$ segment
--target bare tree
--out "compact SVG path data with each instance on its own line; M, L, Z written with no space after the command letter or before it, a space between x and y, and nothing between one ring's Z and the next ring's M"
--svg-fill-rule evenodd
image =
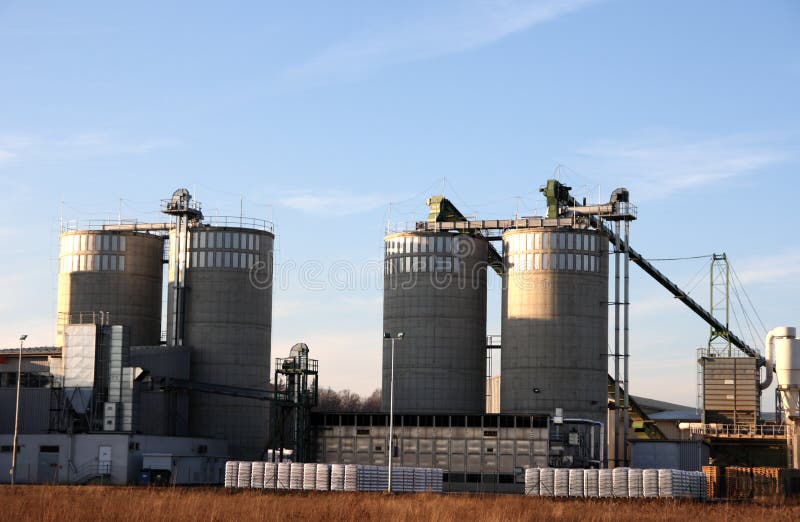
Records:
M376 412L380 411L380 389L376 389L369 397L362 397L348 389L337 391L330 388L322 388L319 392L319 398L316 410L324 412Z

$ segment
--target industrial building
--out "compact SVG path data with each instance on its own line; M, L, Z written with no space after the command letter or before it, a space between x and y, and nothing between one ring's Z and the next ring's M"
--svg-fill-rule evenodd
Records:
M614 190L608 202L592 206L574 199L564 184L551 179L541 189L548 203L546 216L470 220L442 195L428 198L429 216L411 229L387 231L384 242L382 381L382 412L316 412L319 368L303 342L293 346L287 358L271 359L273 231L271 222L243 217L207 217L185 188L162 202L163 222L145 223L124 221L63 225L60 239L56 346L0 350L0 433L11 434L16 384L20 384L20 439L2 434L0 466L14 454L18 480L73 482L101 479L114 483L147 482L153 473L186 483L220 483L224 457L245 460L292 457L295 461L442 468L446 490L522 492L526 467L606 468L646 462L648 466L694 470L706 463L778 464L797 443L799 343L793 327L772 330L764 356L729 330L726 310L715 305L713 284L710 311L696 302L630 246L630 226L638 215L626 189ZM709 345L698 353L700 406L697 410L629 395L629 265L632 261L711 326ZM501 336L487 336L487 287L493 276L502 281ZM776 372L783 423L764 419L760 407L761 394ZM487 362L499 349L501 373L487 378Z

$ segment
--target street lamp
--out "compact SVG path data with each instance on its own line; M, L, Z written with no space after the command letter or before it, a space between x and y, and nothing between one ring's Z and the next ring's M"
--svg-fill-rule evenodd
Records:
M11 478L11 485L15 485L15 476L18 432L19 410L20 395L21 375L21 365L24 341L27 339L27 335L24 334L19 337L20 345L18 356L18 368L16 388L15 420L12 447L12 460L10 472Z
M388 452L389 456L388 475L388 492L392 493L392 472L393 450L393 402L394 380L394 354L395 340L399 340L403 339L405 333L401 332L397 333L394 337L388 332L384 332L384 339L391 339L391 361L390 384L390 408L389 431L389 437Z

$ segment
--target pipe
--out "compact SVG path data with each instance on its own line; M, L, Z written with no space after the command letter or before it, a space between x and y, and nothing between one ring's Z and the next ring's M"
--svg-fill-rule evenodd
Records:
M773 352L773 340L776 335L788 333L785 327L771 329L767 334L765 340L765 364L766 372L765 379L759 384L760 390L764 390L771 385L773 378L774 367ZM784 330L779 333L778 330Z
M562 420L564 424L591 424L599 427L600 445L599 443L600 452L599 459L595 460L589 460L589 462L597 462L602 467L605 457L605 423L601 421L597 421L592 419L570 418L566 418ZM548 434L549 432L549 417L548 419ZM595 450L592 447L592 452Z
M622 418L622 411L620 381L620 279L620 224L618 220L615 224L616 230L614 245L614 260L615 270L614 293L614 421L615 425L614 432L614 464L616 468L619 464L621 439L620 426Z
M623 450L623 465L628 467L628 445L629 443L628 430L630 419L629 360L629 254L628 250L629 240L629 221L624 221L624 231L625 235L624 242L625 247L623 258L623 279L624 283L623 290L623 385L624 392L623 417L623 442L622 446Z

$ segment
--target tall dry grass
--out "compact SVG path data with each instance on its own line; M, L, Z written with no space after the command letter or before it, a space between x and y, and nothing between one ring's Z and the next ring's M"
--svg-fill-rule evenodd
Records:
M409 521L443 521L462 522L472 520L490 521L557 520L620 521L680 520L684 522L699 520L733 521L738 520L800 521L800 504L766 503L709 504L663 500L562 500L526 497L518 495L439 495L425 494L389 495L372 493L266 493L249 491L231 492L221 489L143 488L89 486L81 487L55 486L2 486L0 490L0 519L7 521L47 521L70 522L101 520L148 522L157 521L273 521L312 520L333 521L354 520Z

